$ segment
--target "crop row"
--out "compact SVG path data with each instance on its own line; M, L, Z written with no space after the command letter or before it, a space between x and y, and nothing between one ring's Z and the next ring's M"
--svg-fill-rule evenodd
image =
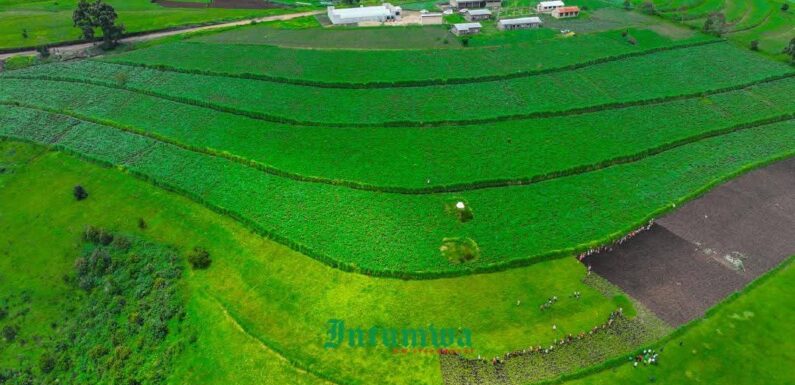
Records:
M615 31L572 39L551 39L532 44L519 44L495 47L460 50L383 51L309 50L257 45L228 45L181 42L166 44L107 57L101 60L111 63L202 75L234 77L327 88L378 88L409 87L484 82L525 77L546 73L565 71L658 52L716 43L721 41L702 34L680 42L664 38L649 30L632 30L632 36L642 42L637 45L630 45Z
M9 73L5 77L50 79L96 84L134 91L265 120L293 124L328 126L431 126L461 124L477 124L514 119L566 115L656 102L743 87L748 83L790 76L794 73L790 66L770 61L726 44L703 46L659 53L565 72L495 82L409 88L373 89L327 89L245 79L185 74L88 61L72 62L38 66Z
M419 279L498 270L571 254L620 237L629 230L752 164L773 158L791 155L795 144L795 120L741 131L687 145L634 163L607 168L602 170L525 186L478 190L459 194L409 195L370 192L322 184L306 183L279 177L224 159L190 151L117 129L17 107L0 107L0 136L41 142L110 165L115 165L165 188L182 193L211 208L237 219L263 234L337 268L376 275ZM476 240L481 250L480 259L464 264L452 264L440 255L439 246L445 237L467 237ZM474 213L474 219L463 224L445 210L446 203L455 199L467 200ZM41 124L43 120L61 121L69 124Z
M648 106L612 110L564 117L505 122L479 126L440 127L433 129L403 128L364 128L352 129L286 126L264 122L128 92L70 83L8 79L1 80L0 103L27 106L64 114L144 135L188 149L227 158L287 178L383 192L412 193L452 192L480 188L527 184L633 161L708 137L788 118L795 112L795 77L736 91ZM461 138L478 138L474 141L462 141ZM39 92L30 94L31 86Z

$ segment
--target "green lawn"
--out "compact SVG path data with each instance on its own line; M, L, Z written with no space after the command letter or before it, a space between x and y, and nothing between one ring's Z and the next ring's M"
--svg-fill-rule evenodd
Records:
M75 0L43 1L30 1L0 0L0 48L28 47L79 39L79 30L73 26L71 15L78 2ZM187 25L257 17L278 14L296 12L301 10L291 8L260 10L204 9L183 9L162 7L147 0L109 0L108 3L114 6L119 16L118 21L126 26L126 32L138 32ZM27 31L27 37L23 37L23 30Z
M787 367L795 360L795 330L791 326L791 320L795 315L791 301L794 294L792 284L795 274L791 258L778 269L761 278L755 284L709 312L704 319L695 321L674 337L652 346L659 354L659 365L634 368L628 363L566 384L588 385L603 384L645 384L654 382L665 384L703 383L748 385L763 383L787 384L795 382L795 373Z
M619 305L629 310L625 299L608 297L582 282L586 269L571 257L499 273L426 281L409 281L375 278L338 271L252 233L238 223L179 196L154 187L117 170L98 167L62 153L47 153L27 145L0 142L0 160L11 171L0 175L0 211L5 219L0 226L0 253L15 257L1 259L0 276L14 278L0 281L2 291L32 289L31 311L40 312L41 322L24 325L24 334L46 329L51 319L59 316L39 304L58 303L66 292L61 276L72 269L74 259L81 249L80 235L87 224L141 236L166 245L172 245L183 254L197 246L206 248L214 260L209 270L188 273L187 327L197 332L197 338L178 359L171 383L240 384L284 383L321 383L312 372L341 383L436 384L440 383L438 358L430 355L393 355L388 349L323 348L327 319L342 318L350 325L406 327L443 326L471 328L475 354L491 356L541 343L600 324ZM84 185L90 197L78 203L71 195L75 184ZM560 298L553 308L540 312L539 305L554 295ZM139 217L147 224L145 231L138 228ZM570 297L574 291L582 292L579 300Z

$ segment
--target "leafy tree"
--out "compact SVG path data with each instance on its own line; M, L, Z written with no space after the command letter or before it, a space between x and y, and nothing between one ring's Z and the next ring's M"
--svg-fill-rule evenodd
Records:
M39 366L40 370L44 373L50 373L54 369L56 365L56 361L54 357L49 353L45 353L40 356L39 362Z
M656 14L656 9L652 1L646 0L641 5L641 12L645 13L646 14L652 15Z
M193 266L194 269L205 269L209 267L212 262L208 252L204 248L196 247L190 255L189 253L188 259L189 263Z
M623 5L624 9L629 10L630 10L632 5L630 0L624 0Z
M707 33L711 33L719 36L723 34L725 28L726 22L725 15L719 12L715 12L710 14L705 22L703 27L703 31Z
M103 39L102 49L110 49L116 46L124 30L124 25L116 25L117 14L112 6L100 0L90 3L85 0L80 0L77 7L73 13L73 20L74 26L80 29L83 38L88 39L93 39L95 35L95 29L98 28L102 31Z
M76 185L73 190L73 194L76 200L80 201L85 199L89 196L88 195L87 191L80 185Z
M27 39L29 36L27 29L22 29L22 35L23 39Z
M12 326L5 326L2 330L2 336L5 340L9 342L13 342L16 338L18 331L16 327Z
M758 51L759 49L759 41L757 40L752 40L750 44L750 49L753 51Z
M795 62L795 38L793 38L789 43L787 47L782 51L790 56L791 60Z
M781 10L785 12L788 11L790 7L788 3L785 2L781 7Z

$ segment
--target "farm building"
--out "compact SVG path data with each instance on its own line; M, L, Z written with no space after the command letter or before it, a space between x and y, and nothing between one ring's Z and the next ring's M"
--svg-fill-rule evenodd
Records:
M431 13L426 10L422 10L420 14L420 25L438 25L443 23L443 13Z
M450 7L455 10L468 9L493 8L492 9L500 8L501 4L501 0L450 0L449 3Z
M452 33L457 36L467 35L471 35L479 33L482 27L481 23L475 22L473 23L464 23L454 24L451 30Z
M537 6L537 12L550 14L556 9L565 6L564 1L541 1Z
M561 7L554 10L551 14L554 17L559 19L562 18L570 18L577 17L580 11L579 7L575 6L569 6L565 7Z
M363 7L342 9L337 9L332 6L328 6L327 13L329 18L333 24L356 24L362 22L383 22L399 20L401 16L402 7L396 7L389 3L385 3L378 6Z
M498 30L511 30L520 29L539 28L542 24L542 20L538 17L522 17L524 18L506 19L500 20L498 23Z
M473 21L486 20L490 18L492 14L489 9L477 9L469 10L469 9L464 12L464 16L467 21Z

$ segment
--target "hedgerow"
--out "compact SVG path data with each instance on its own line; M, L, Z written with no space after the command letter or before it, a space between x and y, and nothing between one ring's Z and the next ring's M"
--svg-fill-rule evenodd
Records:
M241 221L260 233L328 264L345 270L377 275L406 278L429 278L498 270L568 255L618 238L639 225L753 165L793 154L795 124L793 120L740 131L704 140L634 162L597 171L524 186L476 190L458 194L407 195L370 192L323 184L301 182L272 175L227 159L190 151L116 129L83 122L73 123L56 116L23 108L2 107L1 136L51 143L56 148L76 153L104 164L118 166L157 185L183 194L215 210ZM444 238L468 237L479 245L480 258L461 264L452 264L440 255L438 248ZM473 220L462 223L445 212L445 202L461 197L478 213ZM51 116L57 124L29 125Z
M609 108L616 108L708 94L728 90L755 82L791 76L794 72L790 66L766 60L725 43L663 52L569 71L494 82L423 87L355 90L319 88L245 79L177 73L88 61L82 61L39 66L12 72L4 76L15 78L64 80L124 89L265 120L293 124L361 127L366 126L435 126L449 124L477 124L503 120L576 114ZM128 81L119 85L115 78L120 72L128 73Z
M629 162L704 138L788 118L795 112L795 78L786 78L735 91L641 107L635 107L554 118L504 122L481 126L440 127L432 129L402 128L367 128L349 129L282 126L122 91L111 91L98 87L42 81L1 80L0 102L43 109L137 133L187 149L225 158L257 168L265 172L297 180L337 185L366 190L403 193L449 192L480 188L527 184ZM477 167L469 164L474 153L477 157ZM531 155L533 162L517 161ZM40 92L33 94L28 91L32 85Z

